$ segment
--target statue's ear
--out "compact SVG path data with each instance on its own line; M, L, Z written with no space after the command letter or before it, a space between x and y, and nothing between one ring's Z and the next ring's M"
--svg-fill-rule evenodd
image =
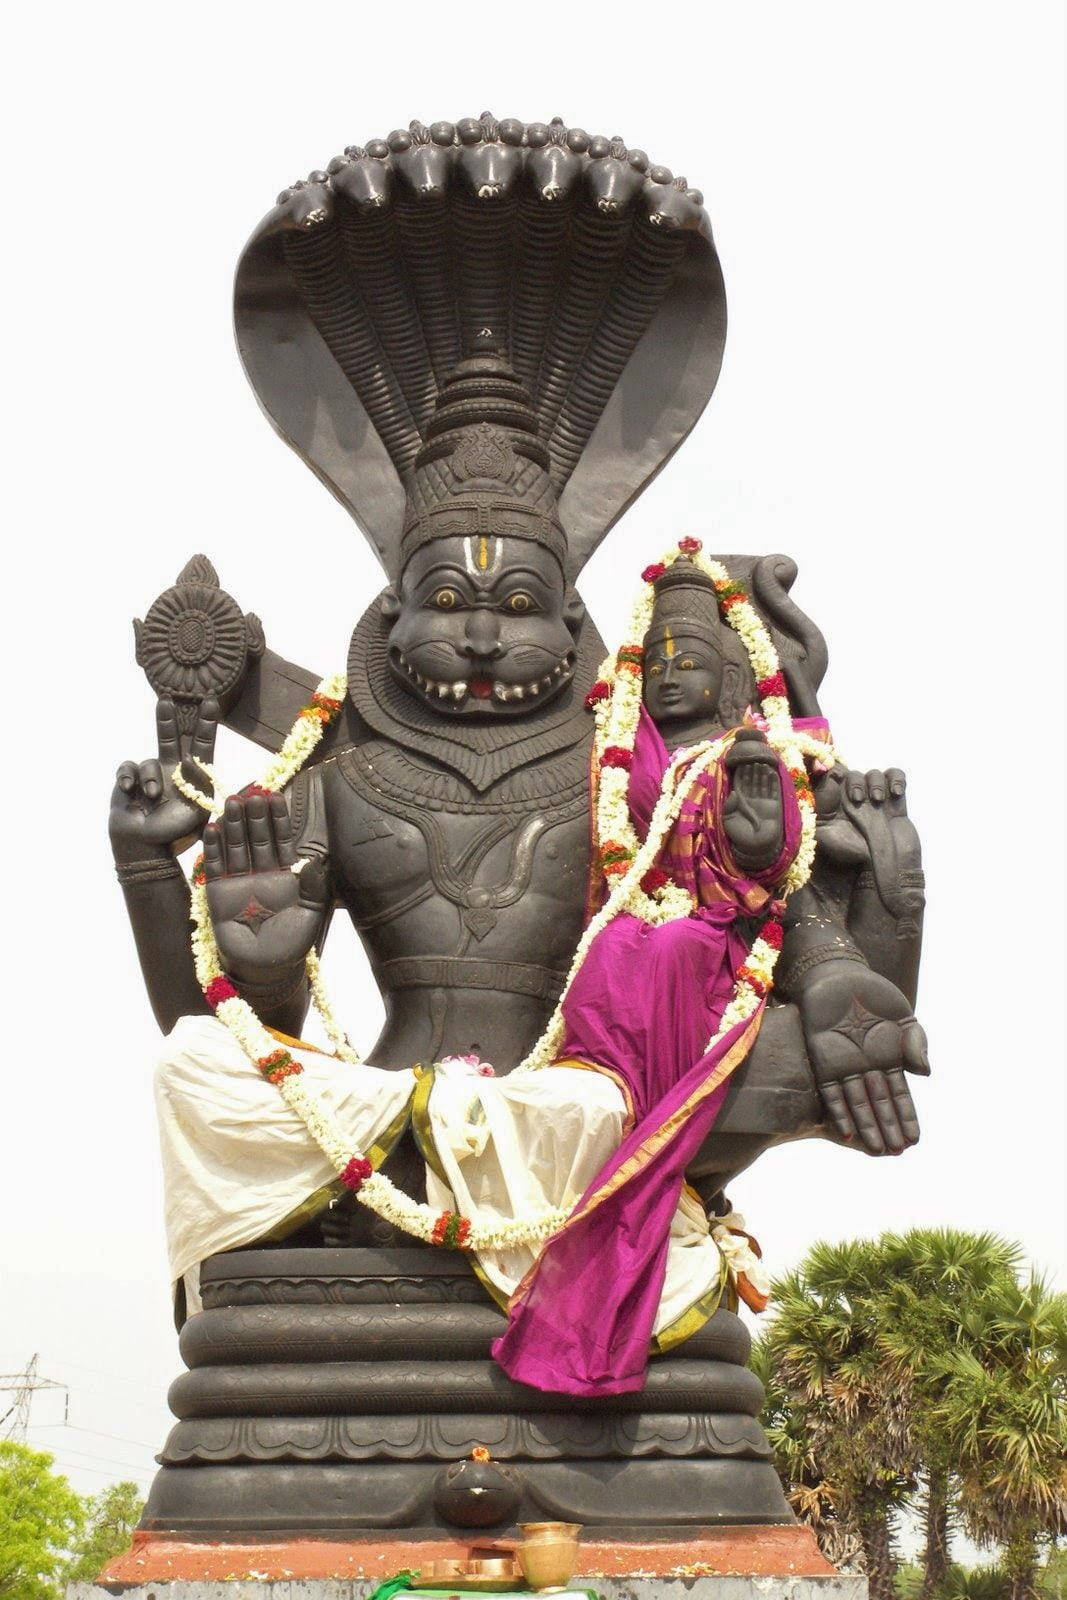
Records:
M722 685L719 704L719 714L724 727L729 728L739 726L745 710L743 686L743 675L740 667L737 663L727 659L724 663Z
M390 623L394 622L400 613L401 607L400 598L395 587L390 585L382 593L380 597L380 605L383 618Z
M566 625L573 635L577 635L585 619L586 609L576 590L572 587L568 587L563 608L563 618Z

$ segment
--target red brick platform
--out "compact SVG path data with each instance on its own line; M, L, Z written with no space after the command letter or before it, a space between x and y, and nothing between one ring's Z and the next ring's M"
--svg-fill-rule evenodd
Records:
M162 1533L134 1532L132 1548L109 1563L96 1582L103 1584L140 1585L148 1582L195 1581L385 1578L403 1569L415 1569L432 1560L511 1551L514 1543L495 1539L337 1541L305 1539L250 1544L192 1543ZM582 1538L575 1584L587 1578L639 1576L674 1577L733 1576L780 1577L833 1577L836 1571L820 1552L810 1529L798 1525L770 1527L733 1526L696 1531L683 1539L651 1540L598 1539L593 1532Z

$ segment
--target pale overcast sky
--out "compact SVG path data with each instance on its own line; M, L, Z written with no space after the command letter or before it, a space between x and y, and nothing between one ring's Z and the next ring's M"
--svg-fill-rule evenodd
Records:
M1053 2L659 6L628 22L625 9L378 7L242 4L39 6L21 12L6 110L8 543L5 681L8 685L10 1021L0 1133L3 1239L0 1279L0 1371L40 1353L42 1373L69 1386L69 1428L58 1389L36 1397L31 1434L85 1490L127 1474L145 1485L168 1424L164 1393L180 1368L168 1301L150 1071L157 1044L109 858L104 815L116 763L152 754L152 697L133 661L130 622L200 549L280 653L323 672L344 666L350 629L382 582L373 558L341 508L270 431L241 373L230 332L230 280L241 245L282 186L343 149L408 122L480 113L568 120L627 138L704 189L726 276L731 325L720 388L689 442L589 564L581 589L606 639L615 639L641 565L685 531L719 551L790 551L801 564L796 594L831 642L824 701L844 753L858 766L904 765L927 859L928 907L919 1014L929 1031L934 1077L915 1084L924 1138L903 1160L878 1161L814 1142L769 1154L733 1191L775 1271L792 1266L813 1241L926 1223L1001 1230L1054 1273L1064 1264L1061 557L1062 525L1062 9ZM332 938L328 968L355 1039L372 1041L381 1011L353 935ZM219 760L235 786L256 774L261 755L229 738Z

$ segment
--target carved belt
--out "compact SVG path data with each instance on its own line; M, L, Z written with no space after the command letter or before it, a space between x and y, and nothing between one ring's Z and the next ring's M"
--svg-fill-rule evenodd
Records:
M557 1000L566 980L566 974L533 964L466 957L409 957L389 960L377 965L375 972L380 989L386 992L412 988L470 989L497 990L544 1000Z

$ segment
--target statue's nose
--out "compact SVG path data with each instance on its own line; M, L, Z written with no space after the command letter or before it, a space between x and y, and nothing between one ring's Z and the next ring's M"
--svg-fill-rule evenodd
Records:
M470 613L465 630L464 652L469 656L485 659L497 659L502 652L499 636L499 625L497 617L491 610L476 608Z

